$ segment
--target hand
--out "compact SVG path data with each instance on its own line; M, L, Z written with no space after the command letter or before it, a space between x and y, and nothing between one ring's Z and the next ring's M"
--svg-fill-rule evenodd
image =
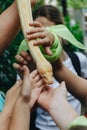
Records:
M30 71L30 72L34 70L36 67L33 60L28 52L23 51L19 54L18 54L15 56L17 63L14 63L13 66L18 72L21 78L23 78L23 65L29 66L28 67Z
M66 97L67 93L66 89L65 84L66 83L62 82L59 87L55 88L50 87L48 86L40 95L38 100L38 104L44 109L48 112L49 112L53 109L55 111L56 106L59 101L60 103L61 98L63 100L67 100Z
M36 102L42 90L45 86L45 84L43 80L37 70L35 70L29 74L29 71L27 67L25 66L23 66L24 72L23 83L21 92L23 97L26 101L29 101L29 105L31 109L32 108Z
M28 66L30 62L34 61L33 60L31 56L28 52L24 51L21 51L19 55L18 53L15 57L15 58L17 62L20 66L27 65Z
M30 75L32 83L31 82L32 88L31 96L30 103L30 107L32 108L37 101L39 97L42 90L46 85L44 81L40 75L37 70L34 70Z
M42 45L43 46L45 51L48 55L52 55L52 53L50 49L52 45L54 42L54 37L52 33L48 32L45 28L46 27L44 27L38 22L33 22L28 25L35 27L30 30L27 30L26 34L27 34L26 38L29 40L34 40L36 41L34 43L35 47L36 46ZM38 39L36 38L40 38L41 39L37 40L34 39Z

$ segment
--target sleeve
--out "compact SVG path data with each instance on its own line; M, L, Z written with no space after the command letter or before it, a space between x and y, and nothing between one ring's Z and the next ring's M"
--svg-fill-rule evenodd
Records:
M48 28L49 31L53 32L62 38L66 40L73 45L80 49L87 50L87 48L81 43L76 39L66 26L62 24L58 24L60 25L56 25L49 27Z
M76 126L87 126L87 119L83 116L81 116L79 117L73 121L72 121L68 127L68 129L69 129Z
M83 53L79 52L75 52L77 55L79 59L81 67L81 77L86 78L87 80L87 58Z

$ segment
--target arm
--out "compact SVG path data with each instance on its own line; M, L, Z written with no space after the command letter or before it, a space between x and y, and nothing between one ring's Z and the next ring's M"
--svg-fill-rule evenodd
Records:
M57 125L61 130L65 130L67 129L69 124L78 117L80 116L77 113L68 102L67 99L67 93L64 83L60 83L62 84L58 87L57 88L53 88L49 87L42 92L39 97L38 102L40 106L48 112L50 113L48 114L50 114Z
M84 79L74 74L69 70L68 71L68 67L67 69L62 63L61 60L57 60L59 61L55 62L53 66L55 67L54 74L56 79L60 81L64 80L66 83L68 90L78 98L81 98L86 99L87 95L87 80Z
M8 130L9 128L10 123L11 119L11 117L13 110L15 104L20 91L20 89L21 81L17 81L13 87L6 93L5 105L3 110L0 114L0 130Z
M0 16L0 33L1 31L0 36L0 54L4 51L7 46L8 48L8 46L10 43L14 38L18 32L20 27L20 23L17 9L16 4L16 2L14 2L11 6L4 11Z
M27 68L24 68L24 73L23 82L21 86L21 91L18 98L16 103L12 114L12 118L10 123L10 127L9 130L20 130L18 129L23 130L29 130L30 115L30 108L29 103L31 91L31 87L29 81L29 72Z
M11 122L10 125L10 129L8 130L29 130L30 116L30 111L29 102L28 101L24 101L24 99L20 97L19 97L14 109Z
M23 80L23 84L21 86L21 91L16 103L13 111L10 125L10 129L8 130L29 130L30 114L31 109L35 103L39 95L42 90L43 86L44 88L44 83L41 77L37 71L36 70L34 71L30 74L28 68L24 66L23 67L24 73Z
M20 22L17 8L16 4L16 0L14 3L3 12L2 13L0 16L0 54L5 50L13 39L14 39L18 32L20 28ZM31 1L32 9L33 7L37 2L37 0L31 0Z

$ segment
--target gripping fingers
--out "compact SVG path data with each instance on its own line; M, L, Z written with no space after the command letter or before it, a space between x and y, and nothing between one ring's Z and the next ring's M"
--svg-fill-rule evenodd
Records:
M21 65L25 64L26 66L27 62L22 56L18 55L15 56L15 57L18 63L23 64Z
M41 87L42 85L45 86L45 84L42 78L41 80L39 80L36 84L36 86Z
M38 74L39 74L37 70L33 70L35 71L31 72L30 76L32 76L30 77L34 79Z

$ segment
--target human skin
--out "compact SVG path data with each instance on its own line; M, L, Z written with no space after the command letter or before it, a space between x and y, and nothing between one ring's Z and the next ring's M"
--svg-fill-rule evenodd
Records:
M62 63L60 63L60 60L58 60L54 63L53 64L53 68L56 68L54 69L53 69L54 75L57 80L61 82L63 80L65 81L68 88L69 92L73 94L75 97L80 99L81 98L85 100L87 96L87 92L86 94L87 89L86 84L87 84L87 80L84 79L80 77L76 76L74 76L76 75L71 73L73 72L69 71L65 66L64 67ZM26 55L27 55L28 58L28 54L24 54L27 52L23 53L25 52L21 52L21 54L16 56L16 58L19 62L23 64L23 62L27 64L27 66L29 61L26 57L25 59ZM28 33L29 34L30 34L29 40L30 39L34 39L32 38L37 37L37 35L36 37L37 33L34 32L33 34L32 31L31 29ZM64 52L63 55L62 54L61 58L64 62L65 59L67 59L67 56ZM63 74L68 74L67 76ZM81 85L83 84L84 86ZM35 33L35 36L34 34Z
M68 68L64 66L60 58L57 62L55 62L53 66L55 66L55 71L54 69L55 77L61 82L63 80L66 82L67 88L69 91L70 92L77 98L80 100L80 99L87 102L87 80L80 77L72 73ZM57 71L56 69L57 66Z
M20 24L20 22L17 8L16 1L14 1L13 4L0 14L0 54L10 45L11 41L15 38L21 27ZM31 1L32 9L37 2L37 0L31 0Z
M34 22L28 24L34 27L36 28L34 28L29 30L28 29L26 33L26 37L28 40L32 40L36 38L37 39L38 38L42 38L40 40L36 40L34 44L36 46L42 45L43 46L46 53L46 54L51 55L52 55L52 53L50 49L51 48L53 44L55 39L54 40L53 34L46 30L46 27L49 27L55 25L55 23L51 21L47 18L42 16L37 17L35 20L34 18ZM67 53L63 50L65 49L62 49L60 57L63 59L64 62L68 57ZM61 45L63 45L62 41L63 40L59 37Z
M20 130L18 129L23 130L21 129L29 130L29 126L30 114L31 110L36 102L41 92L45 85L44 81L42 79L37 70L34 70L31 74L29 71L27 67L25 66L21 66L23 67L22 72L23 70L23 80L18 80L6 94L5 103L5 105L3 110L0 114L0 130ZM21 126L20 124L21 122Z
M66 83L62 82L59 87L55 88L47 87L40 95L38 99L38 104L51 115L53 119L57 125L61 130L66 130L71 122L80 116L77 113L69 103L67 100L67 93L66 89L65 84Z
M35 40L34 45L37 46L42 45L43 46L45 51L48 55L52 55L52 53L50 49L52 45L53 44L55 39L54 40L54 36L51 32L47 31L43 24L37 21L37 20L28 24L33 27L35 27L31 29L26 31L26 38L29 40L33 40L34 39L41 38L39 40Z
M45 89L40 93L39 92L39 97L37 98L38 100L37 102L39 105L40 106L50 114L55 122L60 129L61 127L61 130L66 130L66 129L70 123L78 117L80 116L77 113L69 103L68 104L67 97L67 92L65 86L65 84L63 83L59 86L61 87L56 88L52 88L48 86L46 86L48 87L44 86ZM21 70L22 64L20 65L19 66L18 70ZM25 55L26 54L28 54L24 52L24 57ZM28 58L30 58L27 55L25 56ZM38 96L34 94L34 97ZM35 97L34 99L36 99Z
M16 2L15 2L3 12L2 13L0 16L0 33L1 31L0 36L0 54L9 46L10 42L14 39L18 32L20 28L20 22L17 9L16 4Z
M81 100L86 100L87 98L87 88L86 83L87 85L87 80L84 79L78 76L77 76L67 69L62 63L62 61L65 61L68 57L68 56L64 50L63 50L60 57L61 60L58 60L52 64L54 69L53 70L54 76L57 80L61 82L63 80L65 81L68 89L70 93L71 93L77 98L80 100L83 99ZM52 22L52 24L47 18L43 17L39 16L41 17L39 17L34 20L40 23L44 26L45 26L45 27L49 25L50 26L54 25L55 23ZM29 40L33 39L34 37L37 38L37 36L40 37L41 33L40 34L37 32L40 32L35 30L35 32L33 31L32 33L32 29L26 34L30 36L26 36L29 37ZM38 41L36 44L37 45L39 45ZM43 45L42 42L41 44ZM49 45L50 47L50 44ZM65 74L67 75L64 75Z
M79 115L77 113L68 102L66 97L66 88L64 88L65 86L64 83L61 84L59 88L50 88L50 87L46 87L46 89L40 95L38 99L38 103L43 109L45 109L46 111L49 112L49 113L52 116L53 119L56 123L61 128L61 130L66 130L68 126L72 121L79 117ZM66 80L66 83L69 83L70 81L72 81L72 83L74 82L72 81L73 80L74 76L77 77L77 79L74 85L76 84L76 86L74 86L75 87L77 86L77 83L79 83L77 81L79 81L82 86L81 82L82 82L82 80L83 80L83 86L85 82L84 81L86 81L87 84L87 81L85 79L82 79L82 78L79 79L79 76L74 75L70 70L67 69L62 63L62 61L60 59L59 62L58 61L56 65L57 65L57 67L59 68L59 73L57 72L58 75L57 76L59 76L59 79L63 80L63 78ZM80 91L79 89L79 86L77 87L78 91L76 91L76 89L74 88L75 90L72 90L72 91L75 91L78 96L78 92ZM68 74L68 76L71 78L67 79L66 75L64 75L64 73ZM80 82L80 79L82 79L81 82ZM82 93L84 92L81 89ZM81 94L81 92L79 94ZM80 97L81 95L79 95ZM61 115L63 115L62 117ZM75 82L75 79L74 79ZM87 88L86 86L85 86ZM28 57L27 57L28 58ZM73 77L73 78L72 77ZM73 86L72 86L73 87ZM73 89L73 88L72 88Z
M18 80L11 88L12 89L8 90L8 92L6 94L5 103L3 111L0 113L0 130L8 130L9 129L10 121L11 123L11 118L13 110L14 107L17 99L20 92L21 87L20 86L22 82L20 81L22 80Z
M30 113L33 106L38 98L38 97L42 90L44 86L44 83L42 79L37 71L38 70L33 71L30 75L28 68L25 66L23 66L24 71L23 84L22 83L20 94L16 103L13 111L11 123L10 128L10 130L29 130L30 120Z

